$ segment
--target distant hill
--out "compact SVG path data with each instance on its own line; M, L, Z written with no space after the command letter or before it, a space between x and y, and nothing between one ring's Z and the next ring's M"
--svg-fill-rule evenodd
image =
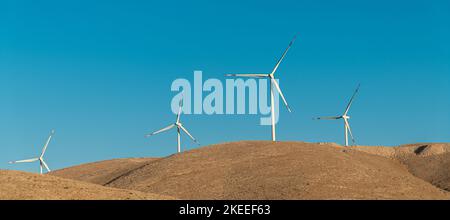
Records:
M419 175L428 169L422 164L431 165L425 160L438 161L430 157L439 157L439 162L434 162L440 174L448 170L448 162L448 154L429 153L417 160L415 151L419 151L415 145L399 147L407 150L395 150L398 148L380 147L351 147L347 148L334 144L320 144L296 142L243 141L213 145L158 159L122 159L98 162L64 169L49 173L51 175L96 183L105 186L175 197L181 199L349 199L450 199L450 193L431 184L448 184L448 179L442 178L435 182L436 178ZM406 153L405 159L399 160L401 151L414 153Z
M410 173L438 187L447 191L450 191L450 144L444 143L423 143L419 144L414 144L404 145L397 147L355 147L355 149L370 153L384 156L395 160L406 166Z
M117 178L142 167L153 161L158 160L155 158L133 158L129 159L118 159L89 163L54 171L50 173L52 175L65 178L73 179L81 181L93 183L103 185L107 185L111 181Z

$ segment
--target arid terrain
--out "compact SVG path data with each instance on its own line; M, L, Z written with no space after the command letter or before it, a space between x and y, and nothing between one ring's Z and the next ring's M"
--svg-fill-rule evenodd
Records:
M67 179L57 177L49 175L42 175L17 171L10 171L0 170L0 199L7 200L138 200L151 199L155 200L170 199L174 197L156 195L151 193L145 193L136 191L119 189L112 188L90 183Z
M384 156L397 161L405 166L411 174L433 184L437 187L450 192L450 144L442 143L423 143L421 144L414 144L404 145L397 147L365 147L359 146L354 148L362 151L378 155Z
M394 147L370 147L366 146L346 147L331 143L276 142L262 141L243 141L208 146L163 158L146 158L118 159L87 164L54 171L48 175L96 184L108 187L166 196L182 199L379 199L450 199L449 187L450 183L450 144L417 144Z
M0 199L163 199L248 199L252 200L269 199L450 199L450 144L414 144L395 147L383 147L365 146L345 147L331 143L280 142L260 141L243 141L208 146L162 158L144 158L116 159L85 164L54 171L48 174L42 175L16 171L0 170Z

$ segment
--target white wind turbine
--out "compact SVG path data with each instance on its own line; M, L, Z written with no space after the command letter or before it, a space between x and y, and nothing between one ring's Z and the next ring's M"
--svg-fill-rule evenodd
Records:
M195 143L199 144L198 142L188 131L182 124L180 121L180 117L182 112L183 100L180 100L179 105L179 110L177 115L176 122L162 129L146 135L145 137L149 137L153 135L155 135L162 132L167 131L175 127L177 128L177 152L180 153L181 151L181 142L180 137L181 133L180 129L186 133Z
M30 159L21 160L17 161L13 161L9 162L10 164L19 163L23 163L39 161L40 165L40 174L43 174L43 165L47 170L49 172L51 171L46 163L45 164L44 158L43 158L47 148L55 132L52 130L48 138L46 143L45 144L43 149L42 152L39 157Z
M275 80L274 75L283 59L294 42L296 38L296 36L294 36L294 37L282 55L280 59L279 59L271 73L267 74L267 73L245 74L226 74L226 76L242 77L259 78L268 78L270 81L271 103L270 101L271 109L272 131L272 141L276 141L275 119L274 108L274 87L276 88L289 112L291 112L291 110L283 94L277 81Z
M356 95L359 90L360 86L360 84L358 84L357 88L353 94L342 116L328 117L319 117L315 119L322 120L331 120L342 119L344 120L345 142L345 146L348 146L348 133L350 133L352 140L353 144L355 144L355 140L352 133L349 122L348 121L350 118L350 116L348 116L348 112Z

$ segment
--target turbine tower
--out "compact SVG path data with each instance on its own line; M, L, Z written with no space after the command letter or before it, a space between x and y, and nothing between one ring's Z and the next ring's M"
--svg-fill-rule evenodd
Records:
M360 84L359 83L349 102L343 114L344 115L332 117L319 117L315 119L322 120L332 120L343 119L344 121L344 130L345 142L345 146L348 146L348 133L351 136L353 144L355 144L355 140L353 136L349 122L350 116L348 116L348 113L354 99L356 95L359 90L360 86Z
M19 163L23 163L39 161L40 165L40 174L43 174L43 165L47 170L49 172L51 171L46 163L45 164L44 158L43 158L47 148L55 132L52 130L48 138L46 143L45 144L43 149L42 152L39 157L30 159L21 160L17 161L13 161L9 162L10 164Z
M294 36L294 37L285 50L281 57L276 64L271 73L260 73L252 74L254 73L246 74L226 74L226 76L235 77L239 77L260 78L266 78L270 80L270 89L271 97L270 101L271 109L272 133L272 141L276 141L276 133L275 116L274 111L275 113L274 104L274 88L277 90L289 112L291 112L291 110L282 92L278 83L275 79L274 76L280 64L286 55L288 51L294 42L296 38L296 36Z
M187 134L195 143L199 144L198 142L188 131L182 124L180 121L180 117L182 112L183 100L180 100L179 105L179 110L176 118L176 122L162 129L146 135L144 136L147 138L153 135L155 135L171 129L175 127L177 128L177 152L180 153L181 151L181 139L180 134L181 136L181 130Z

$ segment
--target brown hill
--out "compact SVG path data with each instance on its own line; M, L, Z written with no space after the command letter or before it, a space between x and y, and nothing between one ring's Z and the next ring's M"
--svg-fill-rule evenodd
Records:
M135 159L127 159L108 161L75 167L54 172L51 174L64 177L96 182L112 187L166 195L184 199L450 199L450 193L440 189L425 181L410 174L405 166L394 160L372 153L360 152L364 149L346 148L331 144L318 144L293 142L244 141L246 142L227 143L209 146L160 159L140 159L138 163L130 162ZM111 172L102 172L101 177L81 178L87 175L92 175L84 172L107 166L113 166L121 164L122 168L108 168ZM127 163L134 164L129 168L123 164Z
M48 175L42 175L24 172L0 170L0 200L13 200L17 199L24 200L95 200L99 199L102 200L131 199L135 200L150 199L173 199L173 197L163 196L149 193L106 187L99 185L67 179L57 177Z
M402 145L398 147L354 147L354 149L362 151L387 157L396 160L405 165L411 174L433 184L438 187L447 191L450 191L450 144L442 143L424 143L422 144L416 144Z

